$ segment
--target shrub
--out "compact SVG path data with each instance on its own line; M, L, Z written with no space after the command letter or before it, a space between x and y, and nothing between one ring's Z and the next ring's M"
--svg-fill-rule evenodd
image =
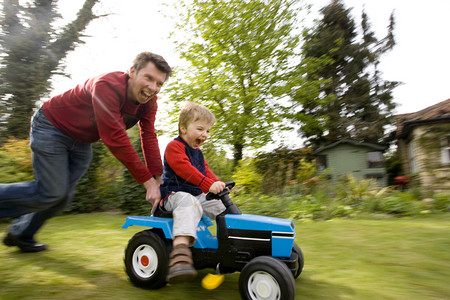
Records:
M34 180L31 156L31 151L29 145L29 139L24 140L20 139L10 138L4 143L0 149L0 183L9 183L26 181L30 181Z
M263 182L262 177L257 171L255 165L255 160L250 159L246 159L239 162L239 164L235 171L235 172L232 178L236 183L236 192L240 193L249 194L253 194L258 193L261 187Z
M433 202L435 209L436 209L443 212L450 212L450 194L435 194L433 198L434 202Z
M410 194L404 193L399 193L395 194L389 195L385 197L381 197L377 199L376 204L373 208L374 212L378 212L396 215L402 215L402 216L418 214L421 210L421 203L412 198Z
M233 200L240 206L245 213L258 214L301 220L325 220L337 218L346 218L360 216L367 217L367 214L388 216L408 216L437 211L450 211L450 196L446 194L437 194L431 202L420 201L421 196L417 189L413 188L406 191L399 191L392 187L378 189L376 183L371 180L358 180L350 176L336 185L330 181L322 180L314 181L314 186L307 188L303 185L292 185L281 194L268 196L255 193L246 193L242 191L237 195L232 195Z
M243 213L262 215L269 216L285 218L289 215L289 205L292 200L291 198L282 197L276 196L272 196L261 194L246 194L242 193L236 194L233 192L231 196L234 203L239 206L239 207Z
M363 179L357 180L353 175L349 174L341 180L340 180L336 186L336 197L340 198L343 204L355 206L361 205L364 200L371 197L377 193L378 189L377 183L372 179Z

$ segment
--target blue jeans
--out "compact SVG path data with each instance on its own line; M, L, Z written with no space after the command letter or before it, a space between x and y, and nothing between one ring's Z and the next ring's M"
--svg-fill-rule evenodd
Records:
M35 181L6 184L0 184L0 218L11 217L21 217L13 221L9 229L11 234L27 239L32 239L34 235L47 220L65 209L71 202L78 182L88 169L92 156L91 144L77 141L58 130L45 116L40 108L33 117L30 136L30 144L32 151L32 159L35 177Z

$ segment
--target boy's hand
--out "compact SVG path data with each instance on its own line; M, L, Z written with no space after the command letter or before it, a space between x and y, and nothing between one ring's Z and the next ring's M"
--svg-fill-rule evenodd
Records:
M208 191L214 194L217 194L221 192L225 187L225 183L221 181L217 181L213 183Z

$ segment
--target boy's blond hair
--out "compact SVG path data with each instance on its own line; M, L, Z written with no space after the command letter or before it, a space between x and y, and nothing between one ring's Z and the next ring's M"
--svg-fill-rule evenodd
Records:
M194 102L188 101L182 109L180 113L178 127L180 135L181 131L180 129L183 125L186 129L190 123L193 122L200 121L198 120L204 121L213 126L216 120L214 115L209 109L202 105Z

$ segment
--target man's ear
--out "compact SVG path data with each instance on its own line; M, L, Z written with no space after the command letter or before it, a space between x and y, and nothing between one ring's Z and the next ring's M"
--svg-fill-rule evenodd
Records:
M128 73L130 77L131 78L133 78L134 77L136 72L135 73L135 69L133 65L132 68L131 66Z

